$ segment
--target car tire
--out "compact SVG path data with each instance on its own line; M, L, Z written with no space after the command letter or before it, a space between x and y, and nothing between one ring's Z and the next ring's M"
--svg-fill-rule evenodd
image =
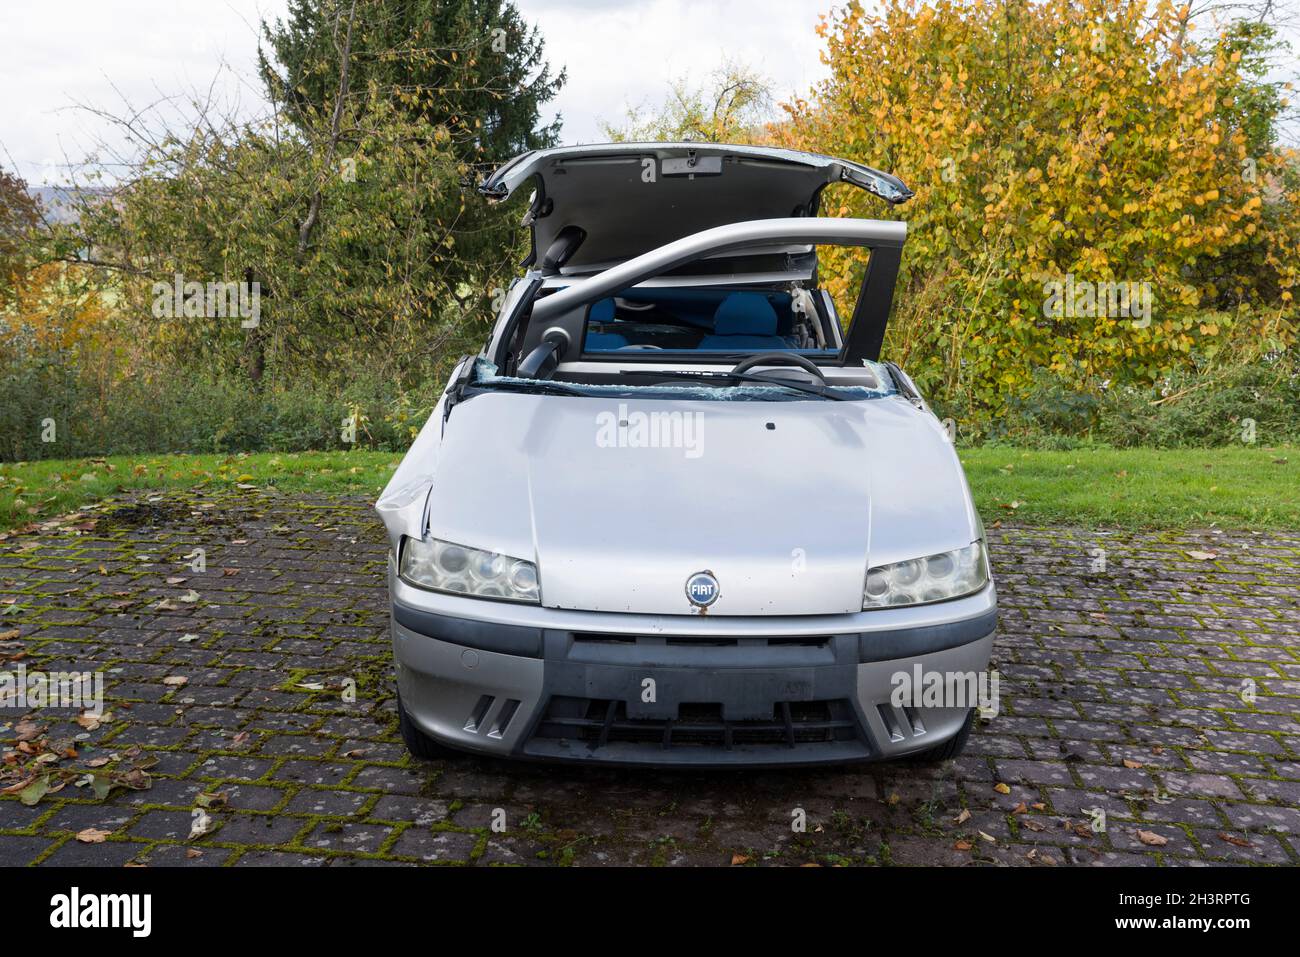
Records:
M975 714L975 709L968 709L966 718L957 734L944 743L923 751L907 756L907 760L914 763L931 764L957 758L963 752L973 727Z
M399 718L399 729L403 742L410 753L417 758L429 760L445 758L453 756L455 752L445 747L422 731L409 717L401 702L400 692L397 699Z

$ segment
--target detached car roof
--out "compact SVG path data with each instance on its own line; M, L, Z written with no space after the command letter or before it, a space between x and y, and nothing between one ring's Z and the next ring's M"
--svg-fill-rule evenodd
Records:
M780 148L706 143L619 143L563 147L524 153L492 172L478 188L490 200L504 201L528 185L535 191L524 223L532 228L534 253L547 249L565 227L576 226L587 236L567 265L577 270L607 267L700 231L736 222L817 215L821 189L835 182L849 183L895 205L910 199L914 193L896 177L856 162Z

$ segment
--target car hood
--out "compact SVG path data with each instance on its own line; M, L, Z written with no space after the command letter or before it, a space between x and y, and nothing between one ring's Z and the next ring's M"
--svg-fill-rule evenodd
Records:
M715 226L756 219L816 215L820 189L833 182L848 182L895 204L909 199L914 193L893 176L855 162L779 148L697 143L619 143L555 148L525 153L503 165L484 180L478 190L490 199L503 200L530 184L535 193L524 223L532 228L536 254L544 252L563 228L575 224L588 235L566 266L571 270L592 269L630 258L669 242Z
M444 424L437 414L426 428L442 429L438 441L416 442L394 487L422 474L428 483L427 526L432 536L537 562L544 606L567 609L658 614L699 614L686 595L687 578L707 570L719 581L719 596L706 613L711 616L859 613L866 568L964 546L980 533L959 461L936 419L896 396L862 401L729 401L598 398L484 392L461 402Z

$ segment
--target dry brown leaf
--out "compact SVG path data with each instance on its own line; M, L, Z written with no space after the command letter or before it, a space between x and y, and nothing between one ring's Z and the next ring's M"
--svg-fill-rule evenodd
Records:
M731 864L733 866L739 866L748 863L751 859L749 856L736 853L732 855Z
M1140 842L1149 846L1162 847L1168 844L1168 839L1154 832L1138 829L1136 835Z
M1218 558L1217 553L1197 550L1191 550L1186 553L1191 558L1200 561L1209 561Z
M97 829L93 827L89 827L84 829L76 834L76 840L82 843L91 844L103 843L112 832L105 830Z
M1223 832L1218 832L1217 836L1220 840L1238 847L1252 847L1253 845L1247 840L1243 838Z
M972 847L969 841L960 840L954 843L953 848L959 851L970 851Z
M957 824L963 824L971 818L971 812L967 809L963 809L953 821Z
M1129 759L1123 759L1123 767L1131 769L1139 769L1145 766L1137 761Z
M994 789L997 793L1005 795L1009 794L1011 789L1008 785L1002 782L999 782L994 785Z

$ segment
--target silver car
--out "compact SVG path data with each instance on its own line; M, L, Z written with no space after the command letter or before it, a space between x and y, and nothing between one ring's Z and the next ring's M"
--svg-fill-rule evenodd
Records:
M391 543L388 572L402 737L414 755L431 758L455 750L513 758L626 765L717 767L799 765L957 755L971 730L976 702L961 692L988 669L997 609L980 522L951 439L903 370L879 357L906 232L904 222L819 217L822 188L845 183L897 205L913 195L897 178L854 162L774 148L658 143L579 146L529 152L496 169L478 188L491 201L532 190L524 219L533 244L482 352L461 360L436 408L376 504ZM817 279L819 247L863 247L867 261L857 299L841 311Z

